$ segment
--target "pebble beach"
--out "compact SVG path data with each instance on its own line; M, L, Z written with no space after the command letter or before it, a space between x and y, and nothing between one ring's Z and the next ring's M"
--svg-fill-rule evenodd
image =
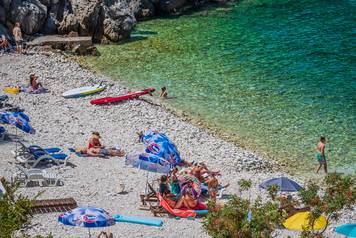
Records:
M99 131L104 145L121 147L127 154L142 151L143 145L138 142L137 132L153 129L167 134L179 149L182 159L207 163L209 168L220 170L222 175L219 179L223 184L230 183L224 194L239 194L238 180L243 179L251 179L253 183L252 190L242 195L253 199L260 195L266 199L267 192L259 189L258 185L266 179L281 176L292 177L276 167L274 163L217 137L156 105L143 100L133 100L115 105L101 106L94 106L89 103L90 100L101 97L126 94L129 90L107 77L82 68L76 63L54 53L35 53L27 55L0 55L0 89L10 86L27 84L30 73L38 74L40 81L50 92L42 94L32 94L22 93L10 96L9 103L24 109L26 114L30 116L31 124L36 130L36 134L32 135L14 131L14 127L6 126L11 138L17 137L27 145L35 144L44 147L64 147L64 152L69 154L68 148L86 146L92 131ZM149 211L139 210L140 202L139 195L144 193L147 173L125 165L123 157L112 157L108 159L78 157L72 154L69 160L69 165L61 168L54 166L47 169L59 175L65 185L54 187L29 187L19 189L22 194L32 197L41 192L39 199L74 197L79 206L90 205L102 208L112 214L119 214L143 217L154 217ZM160 228L123 223L102 229L91 229L94 238L103 230L111 232L117 237L209 237L203 229L201 219L190 220L184 219L177 220L167 216L163 217L164 225ZM65 226L56 221L59 213L36 214L32 220L32 225L26 228L25 232L31 235L52 233L54 237L64 237L69 238L86 237L88 232L85 228ZM16 143L10 141L0 142L0 175L9 178L16 172L16 161L11 153L16 147ZM69 89L96 84L100 82L106 83L107 89L99 94L80 98L66 99L61 94ZM331 224L326 232L327 237L343 237L332 230L338 225L356 221L356 211L345 211L338 223ZM284 230L276 230L275 237L298 237L299 233ZM293 177L300 185L306 182L303 177ZM148 174L148 180L158 179L159 174ZM126 193L120 194L120 184L124 184ZM317 177L322 180L322 174Z

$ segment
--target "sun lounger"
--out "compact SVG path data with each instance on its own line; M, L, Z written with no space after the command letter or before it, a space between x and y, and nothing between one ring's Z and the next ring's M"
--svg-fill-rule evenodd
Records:
M207 211L205 204L204 207L202 205L204 204L199 204L198 203L197 208L204 208L206 209L195 209L197 210L189 209L177 209L171 208L167 201L158 193L157 192L157 196L159 200L160 204L164 210L165 210L170 214L176 217L178 216L179 217L186 218L191 217L195 218L198 215L204 215L208 213L208 209Z
M47 148L43 148L37 145L35 145L27 146L20 141L17 141L17 143L20 147L17 149L16 154L18 155L31 153L37 150L42 151L40 150L46 151L46 152L51 154L54 153L59 153L63 151L63 149L56 147Z
M56 174L48 172L44 170L38 169L26 169L20 166L16 166L19 171L20 172L16 173L13 177L13 180L16 181L20 182L20 184L26 187L31 183L37 183L41 185L42 186L54 186L61 185L62 181L58 178Z
M162 216L162 214L169 214L176 217L184 217L182 218L201 216L206 215L208 212L206 205L202 204L203 203L198 203L196 210L188 209L182 208L184 209L175 209L171 208L165 199L157 192L155 190L151 184L147 183L148 189L151 191L147 194L143 198L141 194L141 200L144 206L147 202L149 205L149 209L153 214L155 216Z
M26 165L27 167L29 166L33 168L37 166L40 163L49 163L53 162L57 165L63 164L65 166L69 157L67 154L61 153L57 153L63 151L59 148L52 148L42 149L41 147L37 146L32 146L28 147L24 146L21 142L19 143L23 145L17 152L13 152L15 155L16 160L21 163Z

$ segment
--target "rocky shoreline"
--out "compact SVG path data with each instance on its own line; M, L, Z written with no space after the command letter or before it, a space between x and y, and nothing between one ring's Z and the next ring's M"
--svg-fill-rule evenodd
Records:
M50 35L91 36L94 43L101 43L118 42L129 38L130 34L138 20L151 18L155 16L166 15L176 15L204 5L209 1L207 0L111 0L44 0L0 0L0 35L4 35L13 42L12 32L15 22L20 22L22 26L22 30L28 39L40 35Z
M27 55L1 55L0 60L0 88L7 86L27 83L28 75L33 72L40 76L40 80L51 92L44 94L26 94L10 95L10 103L25 109L25 113L30 116L32 124L38 132L34 135L18 133L19 138L27 144L37 144L44 147L58 146L66 149L72 147L85 145L92 130L98 130L102 135L104 144L109 146L118 145L130 154L142 148L136 137L136 131L145 131L150 128L164 132L174 141L184 159L204 162L210 167L220 170L223 175L220 179L223 184L228 182L232 185L226 190L226 195L239 193L238 180L243 179L251 179L253 184L250 192L242 195L253 199L260 195L266 200L267 192L259 189L258 185L267 178L279 176L291 176L281 171L271 171L271 163L229 142L222 140L168 112L164 108L142 100L135 100L116 105L98 107L90 105L89 101L95 98L126 93L127 89L103 75L97 75L80 67L77 63L68 60L57 54L34 54ZM93 205L103 208L112 214L118 214L152 217L151 212L138 210L140 203L139 195L145 190L146 172L125 166L123 158L102 159L98 158L83 158L71 156L70 161L73 167L55 168L48 168L61 176L65 186L44 188L40 187L23 188L19 190L25 195L34 196L37 192L44 191L40 198L47 199L51 198L74 197L79 205ZM114 237L120 237L123 233L128 237L209 237L202 229L201 220L190 221L185 219L177 220L166 217L162 228L155 228L123 223L104 229L114 233ZM56 237L84 237L87 233L87 229L62 226L57 221L57 212L35 216L30 227L25 230L30 235L51 233ZM100 94L76 99L65 99L60 95L66 90L102 81L107 84L109 88ZM0 143L0 174L8 178L16 171L14 158L10 151L15 149L15 142ZM332 231L334 227L352 220L356 216L354 212L344 212L339 222L331 224L325 234L329 237L340 237ZM276 230L276 237L297 237L298 233L285 230ZM125 184L126 194L119 194L120 184ZM298 176L295 180L302 184L305 178ZM9 133L15 135L15 129L7 127ZM158 178L157 174L151 174L148 179ZM92 231L96 235L102 230L96 229Z

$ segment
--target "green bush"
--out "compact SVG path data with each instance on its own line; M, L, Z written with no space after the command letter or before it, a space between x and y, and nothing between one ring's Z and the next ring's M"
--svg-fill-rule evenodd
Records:
M355 205L356 195L356 191L355 182L351 176L344 176L335 173L331 173L326 176L324 180L325 185L325 189L322 189L320 186L313 182L309 182L306 187L299 192L299 195L303 203L306 207L310 207L309 227L313 227L314 222L322 215L326 216L327 220L327 225L324 230L319 231L309 230L305 230L301 233L301 237L305 238L314 237L323 237L322 235L331 221L333 220L336 221L339 219L340 211L344 209L351 209Z
M285 216L286 215L278 210L279 206L276 202L270 201L266 203L262 203L260 197L253 203L246 199L234 195L230 199L223 207L219 207L214 202L210 201L208 205L210 211L204 221L204 227L210 236L217 238L267 238L271 237L272 232L276 229L277 225L281 223Z
M30 223L32 205L34 201L29 199L28 198L16 193L18 188L18 184L12 184L5 181L3 184L6 191L6 194L0 200L0 238L11 238L14 232L20 229L25 225Z

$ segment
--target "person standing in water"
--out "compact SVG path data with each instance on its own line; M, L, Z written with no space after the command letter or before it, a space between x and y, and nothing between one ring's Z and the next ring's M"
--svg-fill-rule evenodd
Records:
M162 98L167 99L168 95L166 87L162 87L161 90L160 94L160 98Z
M325 173L327 173L327 163L325 155L325 148L326 138L323 136L321 136L316 148L317 154L316 152L316 157L318 161L319 164L316 170L316 172L317 174L323 165L324 169Z

